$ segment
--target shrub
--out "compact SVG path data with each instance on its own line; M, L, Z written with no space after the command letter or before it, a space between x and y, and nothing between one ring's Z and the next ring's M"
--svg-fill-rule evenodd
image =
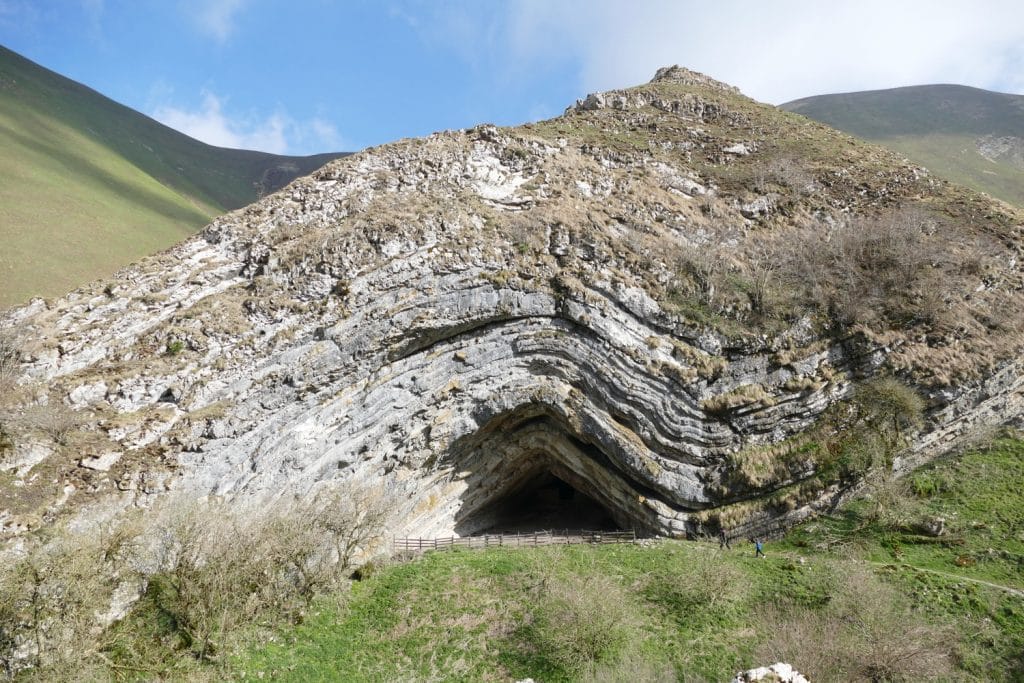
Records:
M12 331L8 330L0 330L0 390L6 391L14 381L20 357L20 344Z
M857 386L852 400L837 407L827 419L827 453L822 462L822 474L830 479L846 479L873 474L878 481L890 478L893 459L906 444L911 433L923 423L924 403L920 396L911 388L890 377L875 377Z
M48 436L56 443L63 446L68 445L71 434L77 430L81 423L81 414L73 411L60 402L53 401L44 405L36 405L25 410L15 422L16 426L26 430L35 430Z
M775 604L763 611L759 631L768 636L758 652L759 661L787 661L813 681L914 681L941 678L951 672L951 653L947 644L952 641L945 631L929 624L923 616L911 610L905 597L893 587L863 569L855 569L846 573L825 607L814 609L788 604Z
M685 621L694 610L712 609L720 610L736 603L743 595L744 582L742 574L732 565L707 552L696 552L688 559L686 572L656 573L650 577L644 591L645 595L654 603L670 607L677 617Z
M380 532L388 510L380 493L344 487L331 489L301 501L286 501L255 513L216 502L171 501L163 511L150 512L157 520L144 528L131 519L87 535L57 531L51 539L13 563L0 567L0 669L11 675L28 666L43 680L79 680L93 676L78 664L161 677L184 660L171 654L178 649L189 653L191 662L226 664L225 655L256 626L301 620L316 595L346 582L356 556L371 545ZM111 613L112 604L133 602L132 589L144 594L122 625L109 626L123 615Z
M315 596L347 580L354 558L379 535L389 510L379 492L358 490L349 486L324 491L304 501L286 501L260 513L232 508L216 502L200 506L181 506L169 513L160 530L160 563L165 569L152 578L149 596L158 610L169 617L180 642L203 661L215 661L234 644L246 626L258 620L301 620Z
M49 680L88 679L88 667L102 665L104 641L102 626L119 615L110 613L116 591L137 587L142 579L128 558L135 550L137 535L126 525L123 531L111 533L110 529L75 534L60 528L47 543L28 551L17 560L0 568L0 664L9 677L25 667L32 667L40 677Z
M923 421L924 401L913 389L890 377L878 377L859 386L854 399L859 421L872 431L880 435L889 447L898 448L904 444L907 431L920 427Z
M184 342L176 339L167 340L165 351L166 355L171 356L176 356L185 350L186 346Z
M947 290L952 283L936 277L938 270L934 267L944 259L942 245L925 229L928 222L920 212L901 210L876 218L861 218L834 224L812 225L793 238L791 248L779 257L789 285L802 293L807 307L821 309L842 325L884 323L902 326L915 319L938 314L939 310L934 306L925 311L920 304L929 295Z
M605 575L573 576L565 578L549 576L545 579L532 632L535 642L543 656L564 671L578 673L594 665L615 662L633 636L638 622L627 594L618 583Z

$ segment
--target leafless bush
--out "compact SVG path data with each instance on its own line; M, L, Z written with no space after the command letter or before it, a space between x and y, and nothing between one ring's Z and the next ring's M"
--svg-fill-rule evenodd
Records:
M928 233L926 221L917 212L903 211L882 218L858 219L831 225L820 224L805 230L795 238L789 257L782 264L790 286L802 290L809 306L824 306L833 317L844 324L876 322L880 320L899 322L926 315L937 315L941 306L934 301L935 265L942 260L941 245ZM931 303L925 310L920 303L929 296Z
M924 513L923 507L912 493L910 484L907 480L894 477L887 471L869 473L865 479L869 496L873 504L869 512L868 519L886 528L896 530L912 530L922 517Z
M723 261L716 249L710 247L705 248L691 247L683 247L676 256L675 263L676 270L685 281L689 292L710 309L713 311L718 309L718 298L721 288L721 280L724 269Z
M0 569L0 663L8 677L29 666L47 680L81 680L88 666L102 665L103 623L117 615L109 615L115 591L121 587L138 585L141 579L127 558L138 550L135 546L137 535L129 523L120 530L104 529L87 534L73 534L66 530L57 531L56 538Z
M12 422L15 428L26 431L38 431L48 436L59 445L67 445L71 434L82 424L82 416L59 402L51 402L47 404L31 406L23 411Z
M736 248L741 236L734 228L727 226L707 227L709 231L699 242L672 245L672 249L662 257L676 275L675 294L678 303L687 302L688 306L714 315L734 315L738 311L749 308L748 294L740 284L745 270L744 259L736 259Z
M0 567L0 666L9 676L28 666L44 680L83 680L86 666L126 668L156 676L163 670L144 661L110 662L114 651L147 657L155 647L145 633L108 628L114 595L124 587L146 588L144 600L171 632L159 635L173 647L188 650L201 662L218 662L255 624L297 619L307 611L314 597L347 579L357 555L378 537L389 510L381 493L348 487L332 489L305 500L283 503L254 513L218 503L203 504L171 502L154 524L127 520L87 535L56 532L54 538L16 562Z
M20 356L20 345L16 337L12 331L8 330L0 330L0 391L7 391L14 382Z
M543 250L544 246L546 232L545 227L536 220L526 216L513 216L508 218L504 230L505 236L512 245L522 254Z
M378 540L392 509L383 491L375 488L362 488L354 486L326 489L298 508L297 513L309 517L316 528L325 531L334 549L333 563L341 570L349 570L357 553L361 550L367 550L374 541Z
M577 673L601 664L615 662L634 634L638 622L626 593L621 586L609 577L601 575L584 577L572 575L566 578L551 576L546 578L539 600L537 620L533 629L537 644L546 657L567 671Z
M389 510L381 493L348 487L326 491L306 501L287 503L250 515L217 502L172 513L161 529L163 571L152 579L151 593L162 611L173 616L185 644L203 661L216 661L246 626L261 618L301 618L316 595L337 585L347 577L357 552L368 547L380 533Z
M774 160L769 164L768 171L771 177L780 184L798 192L805 193L812 192L815 185L815 178L806 168L802 162L797 158L786 156Z
M762 614L761 631L769 635L758 656L762 661L787 661L814 681L905 681L934 680L950 673L952 663L949 648L949 634L931 625L921 616L912 611L901 593L865 570L857 569L847 573L827 606L815 609L791 605L773 605Z
M779 260L769 249L761 248L751 261L749 265L750 275L750 290L748 295L751 303L752 310L759 315L763 316L772 315L774 307L780 267Z

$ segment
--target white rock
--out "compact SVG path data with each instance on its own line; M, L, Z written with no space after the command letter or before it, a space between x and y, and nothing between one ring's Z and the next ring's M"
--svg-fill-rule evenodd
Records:
M725 153L740 156L745 156L750 154L752 150L744 143L738 143L731 146L725 147L721 150Z
M8 455L0 459L0 472L7 471L12 469L16 470L16 475L19 479L25 477L33 467L41 462L54 452L49 447L42 443L30 441L17 443Z
M81 467L97 471L105 472L109 471L111 467L119 461L123 454L121 451L110 451L96 455L83 457L79 463Z
M107 392L107 384L103 380L93 383L83 384L76 387L69 392L68 397L70 404L75 408L82 408L95 403L103 399Z
M806 677L794 670L792 666L786 663L777 663L770 666L756 668L739 673L732 679L732 683L751 683L757 681L764 681L774 683L810 683Z

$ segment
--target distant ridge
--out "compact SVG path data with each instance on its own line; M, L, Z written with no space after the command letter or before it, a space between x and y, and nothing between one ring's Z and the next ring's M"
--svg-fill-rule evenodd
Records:
M801 114L861 138L887 146L954 182L960 183L1020 206L1024 206L1024 96L994 92L960 85L939 84L816 96L796 100L779 105L783 109Z
M0 46L0 245L0 309L34 297L58 294L107 274L143 256L165 249L203 227L212 217L247 204L344 154L334 153L297 157L214 147L191 138Z

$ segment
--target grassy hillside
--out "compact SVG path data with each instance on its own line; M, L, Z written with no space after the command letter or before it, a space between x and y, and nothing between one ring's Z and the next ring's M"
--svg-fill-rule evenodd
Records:
M337 591L303 593L317 560L294 563L292 525L275 523L256 535L230 534L226 552L202 551L188 540L176 551L203 561L149 577L146 593L127 618L97 636L90 631L89 648L70 640L64 657L34 672L39 680L54 680L71 670L90 680L507 681L531 677L539 681L724 681L738 670L787 660L815 681L1018 681L1024 677L1024 533L1024 439L1012 434L930 465L901 481L874 481L866 495L830 516L816 519L765 545L767 557L755 558L751 542L739 538L725 551L714 541L650 540L640 544L448 551L361 569L357 580ZM0 587L30 589L62 573L96 582L81 547L66 554L31 556ZM280 561L306 570L279 575L263 573L261 543ZM117 534L91 549L97 561L134 543ZM94 584L77 592L69 587L62 597L86 610L95 608ZM187 518L195 531L221 529L200 514ZM23 618L0 608L0 635ZM945 527L936 535L934 525L940 517Z
M801 99L783 104L781 108L802 114L864 139L887 146L952 181L980 190L1017 205L1024 205L1024 96L999 93L957 85L929 85L884 90L825 95Z
M731 550L720 551L716 543L663 541L650 547L616 546L451 552L393 566L357 585L343 603L325 603L304 625L281 632L273 643L252 648L231 663L234 675L267 673L280 680L505 680L530 676L543 681L603 680L608 681L728 680L735 671L784 659L816 681L887 680L1020 680L1024 673L1024 572L1024 497L1018 485L1024 478L1024 441L1008 439L924 469L902 485L886 483L834 516L806 524L781 541L766 544L767 559L755 559L750 542L739 539ZM921 535L915 524L939 516L947 522L943 536Z
M286 157L249 151L218 148L201 143L0 47L0 245L0 308L22 302L31 296L60 294L148 254L166 248L205 225L211 217L254 201L259 191L273 191L298 176L313 171L338 154L303 157Z

